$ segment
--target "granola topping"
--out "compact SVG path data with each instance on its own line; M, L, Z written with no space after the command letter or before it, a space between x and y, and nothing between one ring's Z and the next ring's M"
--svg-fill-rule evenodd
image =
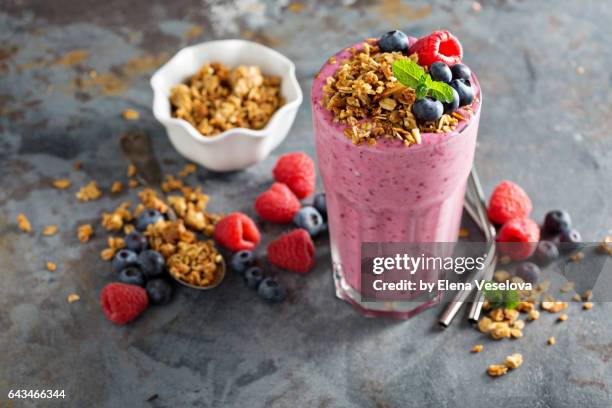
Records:
M362 50L351 49L352 56L341 64L334 75L327 78L324 86L322 103L334 116L334 121L348 126L343 132L355 145L367 144L374 145L378 139L384 138L401 140L407 146L421 143L421 133L445 133L454 131L458 123L470 112L469 107L464 108L465 114L444 114L437 121L417 123L412 111L412 106L416 99L416 91L399 83L392 70L392 65L395 60L408 59L418 63L417 54L406 56L399 52L382 52L376 43L364 42Z
M211 62L203 65L198 72L185 83L174 86L171 90L170 99L173 117L185 120L195 127L203 136L210 137L230 129L238 127L253 129L261 129L266 126L272 115L283 105L284 101L280 91L281 77L264 75L258 66L241 66L231 69L218 62Z

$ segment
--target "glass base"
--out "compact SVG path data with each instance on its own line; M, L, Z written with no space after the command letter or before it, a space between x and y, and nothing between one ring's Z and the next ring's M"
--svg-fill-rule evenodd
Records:
M408 319L414 316L428 308L439 303L441 297L441 293L433 299L429 299L421 302L417 301L390 302L380 302L382 301L370 302L362 301L360 293L356 290L349 286L345 278L340 264L333 262L333 274L336 296L352 305L356 309L364 315L368 317L387 317L399 319Z

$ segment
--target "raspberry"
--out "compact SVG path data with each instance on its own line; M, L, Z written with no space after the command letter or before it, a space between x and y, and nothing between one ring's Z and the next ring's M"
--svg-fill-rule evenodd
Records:
M315 265L315 247L308 232L303 229L296 229L284 234L269 244L268 249L268 261L272 264L296 273L306 273Z
M138 317L148 306L148 299L146 291L141 287L134 285L122 283L110 283L105 286L102 291L100 297L101 306L104 313L108 320L120 325L124 324Z
M316 183L316 175L314 163L309 156L302 152L296 152L283 155L277 161L273 170L273 175L276 181L287 184L286 185L291 189L298 199L302 199L308 196L314 192Z
M418 63L423 66L429 66L435 62L442 62L450 66L454 65L461 62L463 53L461 45L457 38L447 31L435 31L429 35L421 38L412 45L409 54L418 53Z
M532 255L536 248L540 237L540 233L539 226L532 220L528 218L515 218L505 223L500 230L497 241L500 253L508 255L514 260L523 260L528 258Z
M233 251L246 250L251 250L255 248L260 241L260 234L254 221L245 214L238 212L234 212L224 217L216 224L214 232L214 237L217 242L223 246Z
M286 223L291 222L294 216L299 210L301 206L300 202L288 186L282 183L274 183L270 189L260 194L255 201L254 206L257 213L261 218L267 221L278 223Z
M496 224L502 225L512 219L517 218L524 218L528 217L532 210L532 203L528 196L522 188L513 182L507 181L502 181L495 189L492 194L489 202L488 211L488 216L491 221Z

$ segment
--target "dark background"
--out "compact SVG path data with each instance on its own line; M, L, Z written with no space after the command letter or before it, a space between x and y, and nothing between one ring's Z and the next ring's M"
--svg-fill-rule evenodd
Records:
M586 241L600 240L611 228L611 67L610 26L612 8L604 1L482 1L478 12L471 2L330 1L288 2L245 0L221 1L5 1L0 1L0 394L0 406L5 407L8 389L65 389L69 398L62 402L14 401L13 406L193 407L407 407L411 406L608 407L612 404L612 333L609 303L596 304L591 312L583 312L577 304L570 305L568 322L556 324L551 314L528 326L522 340L494 342L462 322L441 333L434 325L441 308L434 308L407 322L366 319L334 297L327 241L319 239L317 268L304 277L279 272L280 279L290 288L289 301L273 307L263 303L231 273L222 286L211 292L178 291L170 306L153 308L128 327L116 327L104 319L98 303L99 290L112 279L109 265L98 259L105 242L101 229L89 245L77 242L76 225L97 220L102 210L110 210L134 193L87 203L76 202L74 191L93 178L106 190L114 179L125 179L126 164L118 149L118 136L134 126L151 134L166 173L177 173L186 162L175 152L149 110L152 97L148 81L152 71L183 46L215 38L245 37L272 46L293 60L306 98L289 136L268 160L241 173L216 175L199 168L197 179L211 196L211 209L221 211L241 210L253 215L252 200L269 185L275 156L297 149L315 154L308 100L311 78L329 55L348 45L397 27L417 37L440 27L448 28L463 42L466 63L477 73L485 95L476 160L487 194L503 178L519 182L531 196L537 221L552 207L567 208ZM488 364L499 363L512 352L523 353L524 366L502 378L492 379L484 373ZM18 232L14 220L19 211L28 215L36 232L32 236ZM74 182L70 192L50 188L52 179L67 176ZM140 110L141 120L129 123L120 116L127 107ZM61 231L54 237L41 237L41 228L56 223ZM282 229L263 226L266 242ZM469 349L478 342L486 345L482 354L470 355ZM59 263L53 274L43 267L48 259ZM79 293L81 301L68 304L67 294ZM77 158L84 164L81 173L71 168ZM545 345L551 334L558 338L555 346Z

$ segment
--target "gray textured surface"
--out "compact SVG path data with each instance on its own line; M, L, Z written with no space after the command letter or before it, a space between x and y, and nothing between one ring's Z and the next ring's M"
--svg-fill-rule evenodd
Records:
M318 244L318 267L306 277L282 275L291 291L290 301L273 307L261 303L234 275L212 293L180 290L170 306L152 309L128 327L114 327L103 318L97 301L100 288L111 279L109 268L97 255L104 243L100 235L88 245L77 243L75 225L95 219L128 195L85 204L74 201L73 193L54 190L48 185L54 177L69 176L77 187L94 178L104 187L123 177L126 165L118 152L118 135L135 126L151 133L166 172L177 172L185 162L174 152L149 110L151 95L147 80L153 68L183 45L213 38L248 37L269 44L293 59L306 97L312 76L327 56L359 38L377 35L394 25L417 36L438 27L449 27L461 40L466 50L465 60L477 71L485 96L477 161L487 192L502 178L511 178L523 185L534 201L536 219L551 207L568 207L586 240L599 239L611 226L611 80L612 51L608 39L612 10L605 2L486 0L479 14L471 10L470 2L436 1L408 6L393 0L383 2L347 1L341 7L330 1L310 2L297 12L279 4L244 0L204 2L88 1L5 1L0 2L0 313L0 406L5 407L8 388L64 388L69 398L61 403L17 401L11 406L193 407L406 407L410 406L605 407L612 405L612 351L611 304L600 304L588 315L573 305L568 323L556 326L549 315L527 330L523 340L493 343L463 323L440 333L433 324L440 309L432 309L407 322L365 319L334 297L326 242ZM212 209L251 211L251 201L269 182L274 157L242 173L215 175L199 169L198 178L212 197ZM274 154L300 149L314 153L309 107L305 102L286 141ZM494 381L485 374L486 366L517 350L524 354L524 367ZM59 224L61 233L51 238L19 234L13 221L19 211L28 214L37 232L46 224ZM87 57L76 63L62 65L60 58L71 50L87 50ZM127 122L120 117L125 108L138 108L142 116L139 122ZM47 259L60 264L57 273L46 272L42 266ZM485 343L485 352L472 356L468 351L477 341ZM125 63L140 55L151 59L144 67ZM69 305L64 299L71 292L79 293L82 301ZM83 172L73 172L71 165L78 158L84 163ZM559 342L553 347L545 346L546 337L554 334ZM93 68L100 74L93 84L87 74ZM267 238L278 231L265 226ZM145 402L153 393L160 396L153 402ZM194 25L204 28L201 34L191 30Z

